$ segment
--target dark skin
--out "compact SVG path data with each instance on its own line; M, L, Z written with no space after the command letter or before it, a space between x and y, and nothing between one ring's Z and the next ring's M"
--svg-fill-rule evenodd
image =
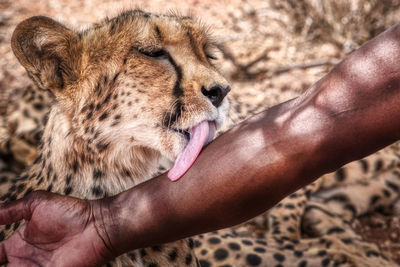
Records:
M346 163L365 156L396 141L400 138L400 53L400 25L396 25L357 50L298 98L273 107L251 118L219 137L204 150L191 168L178 182L172 183L166 176L162 175L114 197L92 201L85 201L44 192L35 192L21 200L2 205L0 212L0 224L8 224L25 218L26 222L13 236L1 243L0 263L8 262L9 266L97 266L129 250L170 241L240 223L270 208L287 195Z

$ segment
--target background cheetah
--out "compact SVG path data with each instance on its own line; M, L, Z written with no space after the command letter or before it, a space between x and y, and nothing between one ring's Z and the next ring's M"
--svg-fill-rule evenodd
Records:
M369 157L349 165L290 196L268 212L243 225L196 237L192 243L202 266L367 266L397 266L399 237L397 205L398 195L398 145L393 145ZM201 3L193 2L175 3L171 1L162 5L183 10L190 6L194 14L206 21L211 21L215 29L215 35L222 37L219 46L225 53L219 53L217 63L232 82L233 89L229 96L231 104L230 117L234 123L269 106L296 96L329 70L331 65L358 46L398 20L398 1L354 1L351 5L342 1L329 2L309 1L285 1L277 5L268 1L231 1L229 5L205 1ZM0 34L4 37L1 47L6 51L11 32L15 26L23 17L40 13L60 17L72 25L96 21L112 6L106 1L88 3L79 1L72 2L52 1L45 8L31 5L27 7L15 0L13 5L6 5ZM28 84L26 78L19 76L20 69L10 53L5 53L6 62L1 83L8 86L4 92L16 92L10 89ZM6 176L11 174L27 159L15 157L11 161L16 167L11 168L9 163L3 165ZM19 133L19 137L15 134L8 135L9 144L25 139L33 140L32 135ZM27 148L26 143L18 146L3 146L8 155L18 154L17 148ZM157 5L157 1L142 3L143 8L151 10ZM80 19L76 16L67 17L68 12L85 15ZM19 99L17 93L12 93L11 99ZM10 99L6 93L2 99ZM14 111L9 108L8 117ZM19 119L24 110L19 110ZM373 226L368 233L369 224ZM29 113L34 107L28 107Z

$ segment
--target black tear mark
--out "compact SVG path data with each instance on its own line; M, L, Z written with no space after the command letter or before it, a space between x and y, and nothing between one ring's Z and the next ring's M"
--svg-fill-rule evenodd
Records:
M182 96L183 96L183 91L181 87L182 74L182 70L180 66L178 66L169 53L166 53L167 55L168 60L174 68L177 74L177 79L174 86L173 91L173 95L178 98Z
M163 37L160 30L158 26L156 24L155 29L158 39L160 40L161 43L163 39Z
M169 112L164 113L163 120L163 126L168 128L169 127L175 123L180 117L184 108L184 107L180 99L178 99L177 102L175 110L173 113Z
M115 83L120 73L117 73L114 77L112 81L113 85Z

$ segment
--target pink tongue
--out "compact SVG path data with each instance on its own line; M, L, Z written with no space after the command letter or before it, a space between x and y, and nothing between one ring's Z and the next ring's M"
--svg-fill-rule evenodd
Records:
M204 145L212 141L214 137L215 131L215 124L212 122L204 121L196 125L192 128L190 132L190 138L189 142L185 148L178 156L175 162L173 167L169 170L168 175L169 179L173 181L177 180L186 173L186 172L192 165L196 159Z

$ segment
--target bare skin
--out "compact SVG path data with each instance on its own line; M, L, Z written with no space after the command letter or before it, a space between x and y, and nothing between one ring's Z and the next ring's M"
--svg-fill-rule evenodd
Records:
M43 192L35 192L21 200L3 205L0 211L0 224L6 224L25 218L26 224L10 238L0 244L0 263L7 263L11 266L97 266L128 250L171 241L203 232L230 226L244 221L268 209L290 193L348 162L365 156L400 139L400 63L400 25L397 25L361 47L341 63L300 97L273 107L240 124L217 139L204 150L189 171L178 182L172 183L163 175L113 197L94 201L85 201Z

